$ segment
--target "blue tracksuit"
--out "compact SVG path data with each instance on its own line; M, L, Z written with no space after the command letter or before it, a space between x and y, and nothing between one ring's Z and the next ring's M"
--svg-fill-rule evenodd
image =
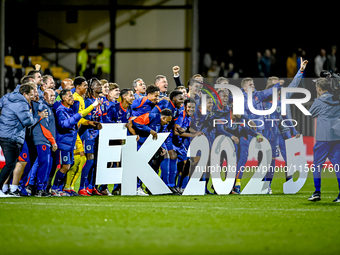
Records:
M56 141L58 146L58 150L70 152L74 152L73 151L77 137L78 126L77 125L78 121L81 119L81 115L73 108L68 108L64 106L61 102L59 106L56 110Z
M135 100L136 99L141 98L146 96L146 93L142 94L144 93L139 93L138 92L134 93Z
M331 161L335 170L337 176L339 187L340 189L340 170L339 172L340 164L340 136L334 133L332 129L333 125L337 122L340 117L340 102L334 100L332 95L328 92L327 92L316 98L309 111L312 115L312 117L317 117L316 136L316 142L313 148L314 158L313 162L315 169L313 173L314 179L314 184L316 191L320 191L321 185L321 172L322 166L327 158Z
M34 184L35 177L37 177L36 180L37 190L45 190L50 173L53 161L52 156L51 145L55 144L56 134L56 127L55 118L53 110L53 105L48 104L44 99L43 102L39 107L39 112L47 109L49 114L48 118L46 118L40 121L40 125L37 125L33 130L33 139L35 144L37 148L37 152L38 156L29 174L30 178L30 184Z

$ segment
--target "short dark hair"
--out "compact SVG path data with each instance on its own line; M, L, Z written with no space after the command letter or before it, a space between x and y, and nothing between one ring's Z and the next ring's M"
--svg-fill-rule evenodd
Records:
M87 45L87 43L86 42L82 42L80 45L81 49L85 49Z
M133 91L133 90L129 88L124 88L126 89L122 89L120 92L120 95L123 100L123 96L125 95L130 91L134 92Z
M30 79L34 79L35 77L30 75L26 75L21 78L20 83L21 85L26 83L30 82Z
M86 79L84 77L80 76L79 76L75 78L73 83L75 87L79 86L80 85L84 82L86 82Z
M185 107L188 103L192 103L196 104L196 101L192 98L188 97L190 98L185 99L184 101L184 105Z
M31 85L25 84L23 85L21 85L19 89L19 93L23 95L24 94L28 94L34 89Z
M40 71L36 70L32 70L26 75L35 77L35 75L36 73L40 73Z
M154 93L161 90L156 86L152 84L148 86L146 90L146 94L148 94L146 95Z
M173 115L171 110L167 108L164 109L159 113L163 116L167 116L168 118L168 116L172 117L172 115Z
M62 101L63 101L63 95L64 97L67 93L68 92L72 90L67 89L63 89L60 93L59 95Z
M169 98L170 96L170 100L171 100L175 97L179 95L183 95L183 92L178 90L175 90L171 92Z

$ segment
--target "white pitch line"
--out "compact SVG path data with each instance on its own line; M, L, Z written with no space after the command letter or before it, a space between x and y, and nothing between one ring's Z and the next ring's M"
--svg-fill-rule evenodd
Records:
M107 204L104 203L100 204L81 204L59 203L43 203L41 202L37 203L33 202L32 205L42 205L47 206L45 205L58 206L77 206L108 207L141 207L164 208L171 208L194 209L201 209L226 210L233 211L231 210L252 211L265 211L263 210L270 211L307 211L305 212L317 211L328 212L339 211L337 207L331 208L315 208L311 209L311 208L307 209L299 208L301 209L293 208L264 208L266 209L260 208L241 208L219 207L211 207L207 208L204 206L197 206L163 205L140 204L136 205L127 205L119 203ZM18 204L27 205L27 203L13 202L4 202L1 204Z

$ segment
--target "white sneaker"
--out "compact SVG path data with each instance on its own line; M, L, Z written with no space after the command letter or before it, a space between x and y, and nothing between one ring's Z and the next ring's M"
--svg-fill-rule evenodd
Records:
M269 186L267 194L273 194L272 190Z
M61 196L58 190L51 189L51 193L52 197L60 197Z
M150 196L148 194L144 192L144 191L140 186L137 190L137 194L135 195L142 196Z
M0 190L0 198L10 198L15 196L13 195L8 195L10 194L6 195L6 194L1 191L3 190Z

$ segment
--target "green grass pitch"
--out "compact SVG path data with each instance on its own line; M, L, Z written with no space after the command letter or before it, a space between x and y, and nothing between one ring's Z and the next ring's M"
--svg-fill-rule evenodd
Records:
M335 178L322 178L322 200L318 202L308 202L307 199L314 190L312 178L308 178L302 190L294 195L283 195L282 190L283 178L275 178L272 185L274 195L235 195L221 196L215 195L195 196L97 197L7 198L0 200L0 254L159 254L325 254L339 254L340 218L340 205L332 202L338 194L338 185Z

